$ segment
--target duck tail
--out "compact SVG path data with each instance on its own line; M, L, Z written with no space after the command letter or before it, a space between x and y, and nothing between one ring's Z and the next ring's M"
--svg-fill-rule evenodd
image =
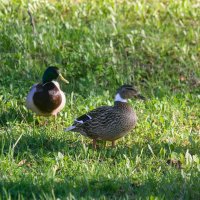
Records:
M76 128L76 126L71 126L66 128L65 127L64 131L67 132L72 130Z

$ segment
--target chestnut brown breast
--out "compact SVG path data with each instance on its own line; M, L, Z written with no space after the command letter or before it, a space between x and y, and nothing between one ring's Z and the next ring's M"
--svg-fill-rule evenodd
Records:
M38 84L36 87L36 91L33 97L33 101L35 105L36 105L39 110L45 113L50 113L57 108L61 104L62 100L61 94L60 94L59 90L54 83L50 82L43 85L42 84Z

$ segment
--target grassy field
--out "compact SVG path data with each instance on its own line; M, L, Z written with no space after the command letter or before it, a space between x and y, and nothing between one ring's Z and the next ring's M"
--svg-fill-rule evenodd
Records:
M200 199L200 5L199 1L179 0L165 0L157 1L149 0L133 1L129 0L71 1L50 1L0 0L0 199L151 199ZM130 102L138 115L138 125L129 135L118 141L117 147L113 149L100 141L98 149L94 151L91 146L91 140L76 133L63 133L63 128L72 124L74 118L100 105L112 105L116 89L124 83L134 84L148 100L144 102L134 100ZM66 94L67 104L64 110L60 113L56 127L52 119L48 119L47 126L39 125L47 119L39 119L32 113L25 108L25 98L32 84L40 81L44 70L49 65L55 65L61 68L64 76L70 81L69 85L60 84ZM35 24L31 24L28 11L32 14Z

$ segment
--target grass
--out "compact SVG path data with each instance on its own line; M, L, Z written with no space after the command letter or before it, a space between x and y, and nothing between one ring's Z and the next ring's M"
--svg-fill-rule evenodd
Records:
M158 1L116 1L112 0L90 1L33 1L17 0L7 1L3 0L0 4L0 106L0 187L1 199L152 199L199 199L200 195L200 98L200 5L198 1L168 1L164 0ZM135 101L130 102L136 111L139 119L137 126L129 135L119 140L116 148L105 147L100 141L98 151L93 151L90 140L76 133L64 133L63 128L70 125L74 118L100 105L112 105L115 91L122 83L130 83L136 85L143 95L149 99L145 102ZM64 76L70 81L69 85L60 85L67 95L67 105L58 117L57 130L51 118L46 126L39 126L37 117L25 108L25 98L32 84L39 81L45 68L50 64L54 64L62 69ZM35 33L31 25L28 10L32 13L35 23Z

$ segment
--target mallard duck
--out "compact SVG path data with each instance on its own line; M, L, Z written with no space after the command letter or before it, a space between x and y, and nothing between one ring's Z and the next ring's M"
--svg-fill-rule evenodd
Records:
M78 132L85 136L93 139L93 148L96 149L96 141L99 140L112 141L112 147L116 146L115 145L115 141L120 138L126 135L129 131L133 129L136 123L137 119L136 115L132 108L128 103L127 99L133 98L134 97L139 98L144 100L145 98L141 95L138 92L133 86L129 85L123 85L118 89L115 97L115 101L114 106L103 106L95 109L79 117L74 121L73 125L65 129L65 131L69 131Z
M56 80L59 78L66 83L68 83L69 82L65 79L63 77L59 71L60 70L56 67L49 66L45 71L42 78L42 82L37 84L34 84L30 90L27 96L26 100L26 104L27 108L31 110L37 114L37 115L44 116L54 116L56 117L59 112L64 108L66 101L65 95L61 89L60 88L59 84Z

